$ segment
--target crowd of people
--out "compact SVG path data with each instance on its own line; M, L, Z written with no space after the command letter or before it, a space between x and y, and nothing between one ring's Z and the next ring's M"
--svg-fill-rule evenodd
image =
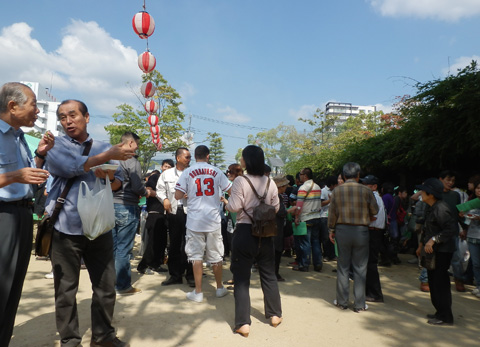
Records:
M400 263L399 253L409 252L421 268L419 289L430 292L435 312L428 315L428 323L434 325L452 325L453 321L450 279L450 267L457 291L465 291L465 283L476 284L472 294L480 298L480 204L475 203L480 196L480 176L471 176L467 194L455 188L455 172L443 171L435 178L427 178L410 197L406 188L389 182L382 183L372 172L363 176L358 163L346 163L340 175L317 180L311 168L305 167L295 176L272 176L261 147L250 145L243 149L240 163L231 164L225 173L209 164L210 154L208 147L199 144L194 151L195 163L191 165L190 149L179 147L175 154L175 161L168 159L145 180L135 154L140 138L130 131L124 133L119 144L112 145L92 139L87 130L90 118L87 106L79 100L66 100L59 104L57 115L66 135L54 137L49 131L42 137L33 156L24 140L21 126L33 126L39 112L34 94L30 88L20 83L7 83L0 88L0 233L2 240L0 247L0 346L8 346L13 330L16 313L30 257L32 241L32 200L39 186L50 180L45 209L50 216L58 201L63 205L54 226L51 256L55 295L55 319L62 346L78 346L81 342L76 299L82 263L88 271L93 290L91 307L92 337L91 346L129 346L117 337L112 322L116 297L142 293L132 284L131 267L134 244L140 221L140 197L146 197L147 214L143 242L143 255L135 270L142 275L169 272L163 286L183 284L183 277L192 289L185 298L194 302L203 302L202 280L205 261L213 269L216 285L215 296L220 299L233 290L235 305L234 332L244 337L250 336L251 314L249 289L251 273L258 270L264 298L264 314L274 328L283 321L281 299L278 283L286 280L279 272L282 258L291 258L292 271L322 272L324 262L336 261L337 284L334 305L343 310L350 308L350 280L353 280L353 311L358 313L368 309L368 302L384 302L378 266L393 266ZM112 186L115 224L113 229L93 239L85 238L77 201L82 180L92 189L97 179ZM230 260L231 279L223 280L223 266ZM118 165L118 169L102 169L97 166L107 162ZM67 186L71 187L65 199L57 199ZM468 247L470 259L465 267L465 243Z

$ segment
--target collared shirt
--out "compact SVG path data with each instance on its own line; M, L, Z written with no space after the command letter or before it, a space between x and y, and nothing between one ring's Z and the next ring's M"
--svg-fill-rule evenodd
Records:
M85 172L84 165L88 158L99 154L109 149L111 145L107 143L99 141L95 141L89 136L85 142L81 143L67 136L60 136L55 138L55 146L47 153L47 169L53 177L53 181L51 189L47 199L46 207L46 211L51 215L54 209L56 199L60 196L69 178L76 177L76 178L68 194L64 205L55 224L55 229L63 233L71 235L83 235L82 223L77 210L77 204L80 182L85 180L90 190L94 186L96 179L93 171ZM93 141L89 156L82 156L86 142ZM123 182L123 177L119 167L115 173L115 177ZM119 163L116 161L110 161L110 163Z
M350 179L342 185L338 186L333 190L329 207L328 225L329 229L334 229L336 224L356 225L367 226L371 223L370 218L377 214L379 209L375 198L371 189Z
M304 182L299 188L297 195L297 206L301 206L301 213L299 219L301 222L310 220L320 218L321 214L321 190L319 186L311 179Z
M386 216L385 209L382 198L380 196L378 192L379 191L373 191L378 207L378 212L376 216L375 214L376 220L371 222L369 226L370 227L378 229L385 229L385 222Z
M176 214L177 209L178 205L183 204L184 199L178 200L175 199L175 187L178 180L183 171L178 170L175 166L163 172L158 180L156 189L157 197L162 204L165 199L169 199L171 206L171 213ZM183 211L186 212L186 210Z
M7 123L0 119L0 174L11 172L27 167L35 167L35 163L32 157L32 155L24 138L24 134L22 130L16 130ZM32 184L13 183L0 189L0 201L15 201L33 198L34 194Z

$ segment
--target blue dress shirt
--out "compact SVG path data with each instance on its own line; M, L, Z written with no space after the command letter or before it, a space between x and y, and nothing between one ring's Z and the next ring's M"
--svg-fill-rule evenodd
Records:
M11 172L27 167L35 167L31 152L25 140L23 131L21 129L16 130L7 123L0 119L0 174ZM33 198L33 188L31 184L13 183L0 189L0 201L16 201L24 199L29 199Z
M83 235L82 223L77 210L77 204L79 188L81 181L85 181L91 190L94 186L96 179L93 171L85 172L83 168L85 163L89 157L99 154L108 150L112 145L99 141L95 141L89 136L85 142L81 143L67 136L56 137L54 147L48 152L47 157L46 168L53 177L52 185L46 203L46 211L50 215L54 212L55 202L62 192L69 178L77 176L68 194L64 205L55 224L55 229L63 233L71 235ZM89 156L82 156L85 145L88 141L93 141ZM123 182L123 177L119 168L115 173L115 177ZM116 161L110 161L110 163L119 163Z

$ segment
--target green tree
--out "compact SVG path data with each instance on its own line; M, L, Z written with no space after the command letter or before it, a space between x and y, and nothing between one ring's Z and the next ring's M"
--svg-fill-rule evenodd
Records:
M156 70L148 74L144 74L142 78L142 82L152 81L157 89L153 98L159 103L159 119L160 135L163 145L163 151L169 152L173 152L180 146L186 145L180 138L183 130L181 123L184 118L184 114L179 110L180 100L180 96L173 87L168 84L168 83L158 71ZM140 143L137 152L140 163L144 174L148 171L154 157L158 150L152 142L150 132L150 127L148 123L148 113L144 110L143 101L142 102L141 108L136 110L131 105L125 104L117 106L118 112L113 115L114 122L104 127L110 137L110 143L115 144L119 143L122 135L125 131L131 131L136 133L140 138Z
M209 131L207 139L209 141L210 159L210 164L218 167L223 170L226 168L225 163L224 156L225 154L222 137L216 132L210 133Z

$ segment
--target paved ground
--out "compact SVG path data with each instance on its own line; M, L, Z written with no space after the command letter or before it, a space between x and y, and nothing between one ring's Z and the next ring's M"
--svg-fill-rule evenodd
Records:
M388 268L380 268L385 302L372 304L367 312L355 313L351 310L342 311L332 305L335 294L335 262L325 263L323 273L311 272L305 273L293 271L285 265L290 258L283 258L281 274L288 280L280 284L284 317L283 323L277 328L270 327L263 313L263 301L257 272L252 274L251 294L252 304L252 323L250 335L247 339L232 333L234 314L233 292L221 299L215 298L213 274L209 268L205 268L204 291L204 302L199 304L185 300L185 293L191 290L186 284L166 287L159 285L167 276L162 274L140 276L133 270L133 282L144 291L136 296L118 297L114 317L114 325L118 330L118 337L136 346L333 346L479 346L480 300L469 293L453 292L453 309L456 322L453 327L436 327L426 324L425 314L433 312L428 293L418 291L418 268L405 262L410 256L401 254L402 264ZM44 274L50 271L50 262L36 260L32 255L10 347L27 346L60 346L59 338L55 331L53 280L44 279ZM90 319L91 290L87 271L83 269L77 298L80 317L80 330L83 335L83 345L88 346L91 338ZM224 266L224 279L232 278L228 266ZM137 258L132 264L137 265Z

